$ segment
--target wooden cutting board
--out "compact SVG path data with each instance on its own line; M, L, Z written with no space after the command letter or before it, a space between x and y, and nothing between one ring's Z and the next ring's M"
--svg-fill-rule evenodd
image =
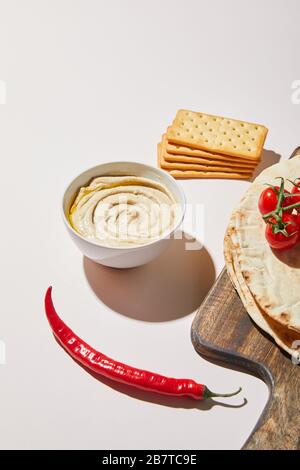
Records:
M200 355L217 362L235 367L241 370L250 372L263 380L269 387L269 400L258 422L243 448L256 450L271 449L300 449L300 366L292 363L291 358L279 349L272 339L256 326L247 313L224 268L222 272L198 311L192 325L192 339L194 347ZM291 158L300 154L300 146L293 153Z

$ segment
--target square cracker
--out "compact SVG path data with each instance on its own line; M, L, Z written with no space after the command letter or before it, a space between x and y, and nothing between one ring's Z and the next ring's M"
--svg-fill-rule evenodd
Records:
M228 162L229 164L233 163L238 164L250 165L255 166L261 160L253 160L245 159L240 157L232 156L210 152L200 149L185 146L178 144L173 143L167 140L165 133L163 137L166 141L166 152L170 155L174 156L178 155L182 156L183 155L193 158L198 157L205 159L209 159L223 161Z
M206 152L200 151L205 155L201 157L176 154L172 154L167 151L168 146L168 142L165 135L163 135L162 140L162 153L163 157L166 162L181 163L201 164L209 166L217 166L230 169L248 169L248 172L254 170L257 164L248 160L242 161L232 158L227 159L227 156L220 156L224 158L220 160L214 160L214 155Z
M206 172L189 170L185 171L181 170L166 170L176 179L227 179L246 180L250 180L251 176L243 174L234 173L212 172Z
M209 167L201 165L197 165L181 164L186 168L178 168L176 164L168 166L164 160L162 154L162 145L160 142L157 147L158 163L159 167L167 171L176 178L207 178L242 179L249 180L252 176L252 172L241 172L237 170L226 171L222 168L218 167Z
M167 129L167 139L173 143L195 148L199 148L207 151L245 158L251 160L258 160L261 154L268 129L261 125L233 119L185 110L179 110L172 125Z
M247 167L240 166L237 162L232 166L223 161L212 161L210 160L192 157L187 157L183 155L175 155L175 160L173 160L174 155L171 155L171 160L169 160L169 155L166 151L166 142L164 139L161 143L160 149L158 153L158 156L160 167L167 170L193 170L216 171L223 171L227 173L245 173L250 174L254 171L255 167L252 165Z

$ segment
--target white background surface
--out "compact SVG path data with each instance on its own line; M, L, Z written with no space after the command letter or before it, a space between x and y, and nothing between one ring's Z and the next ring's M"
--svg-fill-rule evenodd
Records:
M270 130L265 147L286 158L299 143L300 105L291 104L292 82L300 78L299 61L299 2L266 0L240 1L174 1L9 0L0 2L0 77L7 85L7 103L0 106L1 214L1 299L0 337L6 344L7 364L0 366L0 448L152 448L169 449L192 448L240 448L255 424L266 402L268 394L266 386L256 378L209 363L196 354L190 340L190 326L196 309L223 263L222 240L230 213L247 187L247 182L206 180L181 182L190 203L203 203L205 207L204 243L206 252L184 252L180 242L152 264L129 272L112 271L86 263L86 269L99 297L94 294L84 273L82 257L65 232L59 213L60 196L69 180L84 169L101 162L120 159L156 164L156 144L178 108L184 107L264 123ZM53 285L54 300L60 314L78 334L99 349L125 362L171 375L193 377L219 391L231 391L241 384L243 395L222 402L231 405L241 405L245 396L248 404L238 408L198 405L189 401L160 400L119 387L115 389L94 379L71 360L53 339L44 315L43 296L49 284Z

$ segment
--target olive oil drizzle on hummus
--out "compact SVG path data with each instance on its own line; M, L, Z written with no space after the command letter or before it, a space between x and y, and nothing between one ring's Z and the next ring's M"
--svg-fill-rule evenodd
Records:
M159 238L170 232L178 220L181 209L172 194L163 184L148 178L127 175L129 176L108 176L96 177L86 186L80 188L69 211L69 219L72 226L80 235L104 246L126 248L146 244Z

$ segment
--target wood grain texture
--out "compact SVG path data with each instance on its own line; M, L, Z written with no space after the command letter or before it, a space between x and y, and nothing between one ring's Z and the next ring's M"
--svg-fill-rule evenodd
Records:
M241 370L247 371L261 378L268 385L270 393L268 402L256 426L243 448L248 450L279 449L287 449L300 450L300 367L292 362L291 358L279 349L272 339L262 331L252 322L232 284L225 268L199 309L193 322L191 331L193 344L199 354L210 359L239 368ZM291 158L300 153L300 146L293 153Z

